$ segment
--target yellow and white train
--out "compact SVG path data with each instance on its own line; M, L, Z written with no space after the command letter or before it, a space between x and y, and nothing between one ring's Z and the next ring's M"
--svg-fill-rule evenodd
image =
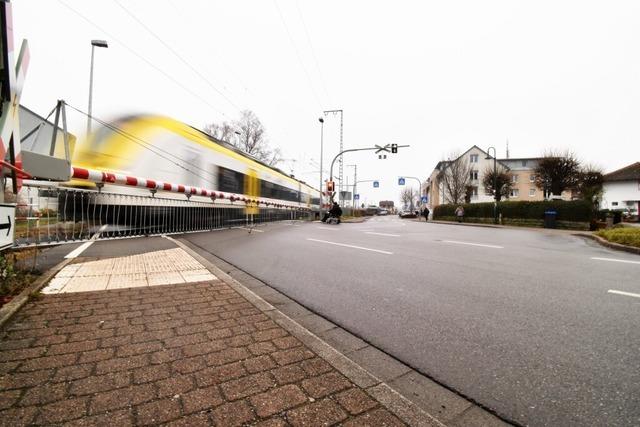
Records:
M284 201L288 205L318 211L320 199L319 191L276 168L271 167L224 142L219 141L192 127L170 118L154 115L136 115L122 118L102 126L87 140L75 148L72 165L89 169L121 173L161 181L247 196L276 204ZM103 190L123 194L149 195L148 191L141 188L110 186L106 184ZM159 192L156 197L176 198L174 193L164 195ZM94 185L86 182L72 182L74 186ZM192 200L198 200L201 196L194 195Z

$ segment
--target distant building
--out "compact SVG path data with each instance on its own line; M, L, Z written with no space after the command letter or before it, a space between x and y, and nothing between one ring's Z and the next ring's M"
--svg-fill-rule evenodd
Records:
M379 203L379 207L385 209L393 209L394 207L394 201L380 201Z
M429 206L432 208L446 202L447 196L442 180L443 175L448 167L454 162L466 160L470 167L470 183L472 190L471 203L488 202L493 201L493 195L487 193L482 183L486 171L493 170L494 163L492 157L485 151L475 145L457 158L439 162L423 186L423 191L427 193L429 198ZM512 176L512 188L507 199L514 201L535 201L544 200L546 195L535 184L535 170L541 158L505 158L497 160L498 169L507 170ZM571 200L571 191L565 191L561 196L563 200Z
M637 216L640 210L640 162L636 162L625 167L604 175L603 193L601 205L602 209L621 210L628 211L632 216Z

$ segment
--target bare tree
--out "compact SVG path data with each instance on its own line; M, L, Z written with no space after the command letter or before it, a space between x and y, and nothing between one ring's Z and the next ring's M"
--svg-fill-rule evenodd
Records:
M471 172L472 168L466 158L462 157L457 153L453 153L450 158L455 159L448 164L441 172L440 177L444 187L444 197L446 203L457 204L464 202L467 189L471 182Z
M205 131L216 139L220 139L233 145L244 152L272 166L274 166L281 161L281 152L279 148L272 149L266 137L266 129L255 113L250 110L245 110L241 112L239 119L232 122L224 122L221 124L212 123L204 127Z
M576 189L580 180L580 163L576 156L570 151L561 152L555 151L547 151L539 162L535 170L536 176L535 183L538 188L548 193L559 196L563 191Z
M233 125L226 121L220 124L213 123L209 124L204 127L204 132L208 134L214 138L220 141L228 142L233 144L236 136L234 132Z
M508 172L503 166L496 169L495 180L495 189L494 186L494 171L493 167L487 167L483 175L483 185L487 193L494 196L496 201L500 202L502 198L509 198L510 193L512 186L512 174ZM497 197L495 196L497 190Z
M412 187L406 187L401 190L400 196L400 200L403 206L409 206L411 211L413 211L414 207L413 202L414 204L414 198L416 197L417 193Z

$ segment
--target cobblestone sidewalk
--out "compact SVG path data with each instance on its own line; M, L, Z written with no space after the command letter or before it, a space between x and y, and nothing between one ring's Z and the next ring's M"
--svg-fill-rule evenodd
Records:
M215 425L315 426L336 424L390 426L404 424L396 417L223 282L212 280L206 282L48 295L27 304L4 328L0 342L0 425L101 425L118 426L160 424L192 426Z

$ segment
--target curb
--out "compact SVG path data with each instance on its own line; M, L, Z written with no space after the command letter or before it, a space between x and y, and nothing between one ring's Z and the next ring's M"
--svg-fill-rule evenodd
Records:
M614 250L622 251L635 254L640 255L640 248L635 247L616 243L615 242L611 242L601 237L594 234L582 233L576 233L572 235L581 237L588 238L595 241L601 245Z
M482 426L487 427L512 425L494 413L437 382L374 347L376 353L396 367L401 366L405 368L400 375L392 378L376 367L368 368L362 365L376 366L375 361L380 362L380 356L368 355L366 360L354 361L350 351L338 345L339 349L329 344L318 335L325 336L322 327L310 325L301 317L305 312L320 321L320 325L329 324L357 340L362 341L347 330L311 312L275 289L210 253L206 253L211 260L205 258L192 248L197 246L190 242L171 239L219 278L226 283L317 354L407 424L411 426ZM275 303L282 297L298 307L289 314L284 313L264 298L268 298ZM464 409L454 414L443 414L440 408L445 408L444 403L448 406L464 405ZM434 399L438 402L436 406L425 403L422 399ZM407 389L407 382L403 379L419 387ZM239 281L231 276L232 273L239 275ZM436 417L431 413L440 413L441 417ZM230 269L227 274L221 268ZM407 396L413 396L419 400L413 400ZM370 368L380 374L371 373ZM269 290L266 294L260 288ZM218 266L215 261L223 265Z
M35 292L39 291L45 285L63 268L73 260L69 258L70 259L65 259L53 267L48 270L25 289L21 293L0 309L0 328L2 328L9 319L30 300L30 295Z
M213 274L232 288L269 317L275 322L292 334L356 385L361 388L409 426L428 426L445 427L447 426L399 393L377 377L338 351L316 335L269 303L196 252L184 243L180 241L166 236L173 242L208 269Z
M462 222L460 223L452 221L431 220L427 222L433 223L449 225L453 225L468 226L474 227L495 228L507 228L504 226L492 224L476 223L468 223ZM518 227L521 228L526 228L524 227Z

